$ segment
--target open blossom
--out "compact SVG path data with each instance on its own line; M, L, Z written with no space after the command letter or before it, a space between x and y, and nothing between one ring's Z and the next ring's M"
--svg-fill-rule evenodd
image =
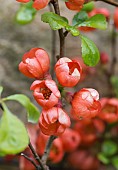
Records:
M72 104L72 108L74 112L73 114L79 118L79 119L86 118L90 118L94 117L100 112L101 106L100 102L99 101L99 96L98 92L94 89L90 88L85 88L81 89L78 93L77 91L73 97Z
M49 2L49 0L34 0L33 5L34 8L38 10L45 8L48 4ZM30 2L30 0L17 0L18 2L25 3Z
M38 104L42 106L43 108L48 109L56 105L57 104L60 97L61 96L56 84L55 81L51 80L47 80L49 79L45 80L41 80L43 81L38 80L34 81L31 86L30 89L33 90L34 90L34 91L33 95Z
M69 116L65 113L65 111L60 108L56 107L53 107L53 108L46 110L42 110L41 117L40 115L39 122L39 126L43 134L44 133L46 135L53 135L57 136L62 134L65 130L66 128L70 126L71 123L70 120Z
M118 99L114 98L103 98L100 100L102 108L100 114L98 116L102 119L109 123L112 123L118 121Z
M56 76L59 82L62 86L68 87L72 87L76 85L80 79L81 75L82 69L78 61L69 59L70 58L64 57L62 58L60 58L56 64L55 66L55 70Z
M75 150L79 145L81 141L81 135L80 137L79 133L72 129L68 128L65 130L65 131L60 137L62 141L63 145L64 151L69 152L71 152Z
M30 51L24 54L21 62L19 65L19 70L26 76L30 78L35 78L40 79L38 78L43 78L45 74L46 74L49 69L49 66L50 62L49 57L47 53L44 49L40 48L32 48Z
M71 10L81 11L80 10L82 9L84 2L84 0L69 0L65 2L67 8Z

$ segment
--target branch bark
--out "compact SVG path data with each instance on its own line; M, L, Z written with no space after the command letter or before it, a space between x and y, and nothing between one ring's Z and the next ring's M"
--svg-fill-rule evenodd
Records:
M49 154L51 147L53 142L56 137L54 136L50 136L50 137L47 142L44 153L41 160L43 163L44 164L46 164Z
M64 49L65 41L65 37L63 31L63 29L60 29L58 30L60 42L60 54L59 58L64 57ZM59 7L58 0L51 0L51 2L54 8L56 14L60 15L60 11Z

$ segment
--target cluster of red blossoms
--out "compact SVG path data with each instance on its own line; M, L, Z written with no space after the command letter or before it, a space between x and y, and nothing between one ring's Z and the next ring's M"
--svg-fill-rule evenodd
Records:
M72 111L71 112L80 120L84 118L92 118L96 116L100 111L101 107L101 105L99 101L99 95L97 91L93 89L89 88L84 88L70 96L69 97L70 93L64 93L64 87L72 87L76 85L79 81L81 77L82 72L82 68L80 64L77 60L72 60L66 57L60 58L55 65L54 69L55 71L56 77L59 83L59 86L61 90L59 90L57 85L55 81L54 80L53 81L49 72L49 68L50 62L49 57L47 53L44 49L38 48L32 48L30 51L25 54L24 55L22 61L19 65L19 69L25 76L36 79L32 84L30 89L33 90L33 95L38 104L42 107L42 112L39 119L39 126L43 134L48 135L53 135L58 136L62 134L65 130L66 128L70 127L71 122L69 116L66 112L66 111L62 109L63 105L62 98L67 99L70 103L72 107Z
M82 8L85 1L86 0L69 0L65 2L67 8L71 10L75 10L80 11ZM50 1L51 0L34 0L33 5L33 9L34 7L37 11L38 10L42 9L46 7ZM26 3L31 1L30 0L15 0L22 3Z

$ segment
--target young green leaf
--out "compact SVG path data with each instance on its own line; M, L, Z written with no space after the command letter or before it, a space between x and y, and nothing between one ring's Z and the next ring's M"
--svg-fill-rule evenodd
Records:
M16 18L15 19L18 24L24 25L30 23L34 18L37 11L35 11L37 10L32 7L33 2L31 0L29 3L23 4L21 6L17 12L16 14Z
M90 40L90 39L85 36L81 35L80 37L82 41L81 48L82 46L82 57L84 61L85 64L89 66L94 66L99 62L100 56L98 49L94 43L94 42Z
M74 36L78 36L80 33L78 29L73 26L68 26L70 25L66 26L66 30L69 31L70 31L70 33Z
M103 154L105 153L100 153L98 154L98 158L102 163L106 164L109 164L110 160Z
M38 123L37 122L39 118L39 113L40 115L39 111L35 105L33 105L28 97L22 94L14 94L16 95L12 95L5 98L4 100L14 100L18 102L24 106L26 108L28 116L28 122L34 123Z
M118 170L118 156L114 156L111 160L112 164L116 169L117 170Z
M104 142L102 146L102 152L107 156L111 156L115 154L117 152L118 148L117 144L114 142L110 140L108 140Z
M75 14L72 21L72 25L75 25L73 26L77 25L77 26L82 23L88 19L88 15L87 12L83 11L78 12L76 15Z
M43 22L48 23L49 23L50 27L54 30L56 30L66 27L68 24L68 20L64 17L58 15L52 12L47 12L43 14L42 14L41 19Z
M93 10L95 5L94 6L94 2L90 2L88 3L83 5L83 6L82 10L88 12L92 11Z
M24 150L28 145L29 141L29 139L28 134L24 125L17 117L12 114L5 104L2 104L4 112L1 118L0 123L0 155L3 156L10 154L17 154Z
M94 16L79 24L78 23L79 28L81 26L85 26L89 27L96 28L104 30L107 28L107 24L105 16L101 14L98 14L94 15Z

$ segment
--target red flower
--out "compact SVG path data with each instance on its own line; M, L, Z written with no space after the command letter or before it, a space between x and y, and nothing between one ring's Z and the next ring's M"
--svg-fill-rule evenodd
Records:
M100 100L102 107L102 109L99 115L98 116L102 119L109 123L112 123L118 121L118 99L114 98L108 99L110 98L103 98Z
M45 8L48 4L49 2L49 0L34 0L33 7L38 10ZM25 3L29 2L31 0L17 0L18 2Z
M103 133L103 132L105 129L105 125L103 121L99 119L84 119L80 121L78 121L76 122L73 128L73 129L77 131L81 137L81 145L87 146L93 144L96 140L98 136L98 134Z
M39 126L43 134L44 133L46 135L53 135L57 136L60 135L64 132L66 128L70 126L71 122L70 124L70 119L68 115L60 108L56 107L54 107L48 110L43 110L39 119Z
M34 90L34 91L33 95L38 104L42 106L43 108L48 109L54 106L58 103L58 99L60 98L60 93L56 85L55 81L51 80L47 80L49 79L45 80L41 80L43 81L37 80L32 83L34 84L32 84L30 89L33 90Z
M114 18L114 24L117 30L118 28L118 6L116 9L115 7Z
M31 50L23 55L23 58L20 64L19 65L19 70L26 76L30 78L35 78L40 79L38 78L43 78L45 74L46 74L49 69L49 63L50 63L48 54L47 53L44 49L40 48L32 48Z
M55 72L58 80L61 85L67 87L72 87L76 85L80 79L81 74L82 70L82 69L78 61L74 60L70 60L69 58L63 57L64 58L60 58L56 64L55 67Z
M48 4L49 2L49 0L34 0L33 7L38 10L45 8Z
M79 119L86 118L90 118L94 117L100 112L101 106L99 100L98 102L99 96L98 92L94 89L90 88L84 88L82 89L78 92L76 92L73 98L72 103L72 108L74 112L73 114L75 114Z
M69 128L68 127L65 131L60 137L62 141L64 150L67 152L71 152L75 150L79 145L81 141L81 137L80 137L79 133L76 132L76 131Z
M65 2L67 8L71 10L75 10L80 11L82 9L84 2L84 0L69 0Z
M91 12L90 11L88 15L91 17L97 14L101 14L105 16L107 21L108 21L110 17L110 13L108 9L106 8L97 8L93 9Z
M100 60L102 65L103 63L103 65L108 63L109 61L109 57L107 53L103 52L100 54Z
M80 170L97 170L99 166L99 162L97 158L93 156L88 152L84 150L79 150L81 151L76 151L71 153L68 157L68 162L71 167L73 167L73 169Z

